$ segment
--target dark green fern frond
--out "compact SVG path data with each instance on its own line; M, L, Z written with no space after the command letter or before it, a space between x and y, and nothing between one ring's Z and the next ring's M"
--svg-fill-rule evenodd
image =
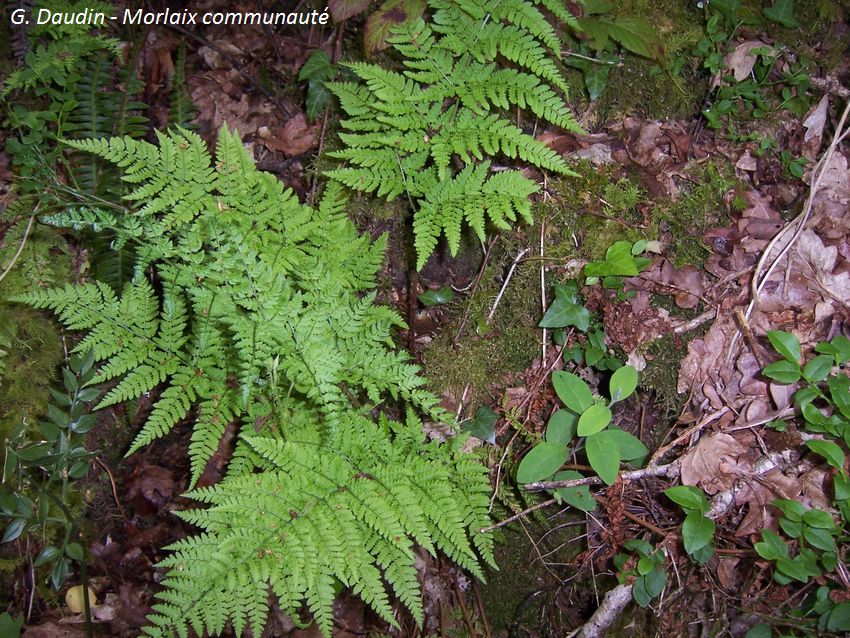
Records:
M198 127L194 122L197 118L197 109L187 90L186 79L186 46L185 41L181 41L175 62L171 86L170 104L168 119L169 124L189 130L193 130Z

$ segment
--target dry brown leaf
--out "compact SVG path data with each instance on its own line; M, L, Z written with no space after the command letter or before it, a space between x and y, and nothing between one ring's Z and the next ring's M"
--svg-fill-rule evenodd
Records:
M280 152L288 157L297 156L315 147L318 142L318 123L311 125L308 122L304 113L298 113L287 121L284 126L271 129L262 126L258 131L261 143L271 150Z
M722 433L718 433L701 439L681 460L681 480L684 485L701 486L708 494L714 494L731 486L740 474L737 461L738 457L745 453L747 449L730 435Z
M746 79L751 73L757 59L757 57L750 52L753 48L764 47L773 50L773 48L769 46L764 42L757 39L753 39L744 42L737 46L731 54L727 55L724 61L726 68L733 73L736 82L740 82Z
M803 126L806 130L804 137L804 143L802 149L802 154L812 160L816 157L821 147L824 127L827 119L828 109L828 94L824 94L820 102L809 111L802 123Z

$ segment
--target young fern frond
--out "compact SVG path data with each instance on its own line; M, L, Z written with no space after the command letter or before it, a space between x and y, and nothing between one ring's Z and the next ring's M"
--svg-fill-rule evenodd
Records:
M502 229L520 217L528 221L529 204L519 202L538 189L534 182L517 174L508 181L497 180L485 191L486 172L495 158L514 159L560 174L571 174L562 157L513 124L507 116L516 106L569 131L581 130L564 100L568 88L555 61L560 58L560 45L556 32L539 9L528 0L428 0L433 13L430 22L420 19L400 27L388 40L403 57L403 70L391 72L376 65L359 62L348 65L362 83L329 83L346 115L340 136L345 148L329 154L347 164L325 174L346 186L390 199L404 196L413 199L417 268L421 268L444 234L453 255L458 249L463 222L468 223L482 239L487 221ZM545 0L544 8L563 21L576 22L558 0ZM502 59L512 63L511 67L500 66ZM504 187L517 187L511 194Z

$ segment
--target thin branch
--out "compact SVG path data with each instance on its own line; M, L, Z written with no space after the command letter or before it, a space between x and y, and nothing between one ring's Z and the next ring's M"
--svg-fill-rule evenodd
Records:
M675 478L679 476L680 469L678 461L666 465L656 466L621 472L618 478L623 481L631 481L651 477L662 477ZM523 486L526 491L533 492L588 485L598 485L604 482L598 477L592 476L579 479L560 481L543 481L528 483Z
M30 217L22 239L18 248L7 267L0 276L0 283L6 277L13 267L20 256L26 243L27 239L36 216L35 211Z
M493 317L504 293L508 285L519 262L522 258L530 249L526 248L521 251L514 260L510 268L503 284L500 290L488 315L486 322L489 324Z

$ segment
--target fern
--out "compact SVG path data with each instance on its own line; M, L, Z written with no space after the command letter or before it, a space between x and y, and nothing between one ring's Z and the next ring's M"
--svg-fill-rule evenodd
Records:
M421 19L396 31L388 40L403 57L403 70L395 71L360 62L347 65L361 81L329 84L347 115L340 136L345 148L330 154L348 164L327 174L348 187L391 199L404 195L416 201L413 224L418 269L434 250L441 235L445 235L452 255L457 252L463 219L483 241L487 219L502 229L520 217L529 221L527 198L538 186L517 171L493 172L491 158L511 158L563 175L571 172L555 152L509 122L504 113L516 106L567 130L581 130L563 99L568 88L555 61L560 55L559 38L541 11L526 0L428 0L433 12L430 24ZM539 2L558 18L572 24L576 21L557 0ZM511 61L513 68L499 67L497 60ZM442 206L451 199L448 210Z
M411 546L415 542L432 551L440 550L479 576L479 557L492 562L490 539L475 532L486 522L488 482L482 466L458 453L456 443L423 445L421 425L411 413L405 424L372 421L371 410L392 397L437 419L443 416L415 366L393 348L391 330L404 324L392 310L375 305L375 275L382 261L385 237L374 243L360 236L346 216L340 186L329 186L317 210L304 206L272 176L258 171L236 135L221 131L215 164L199 136L182 129L159 136L159 146L127 137L68 142L75 149L88 151L122 167L131 207L123 214L81 207L49 219L56 225L90 226L136 246L136 274L119 295L102 281L20 295L18 301L53 310L68 328L86 332L75 350L92 352L101 364L92 384L117 381L99 402L102 408L163 388L128 454L162 436L185 419L195 423L189 448L192 486L215 451L228 421L245 423L227 478L220 485L189 494L211 508L180 514L205 532L171 547L176 552L162 564L171 568L147 632L151 635L186 635L188 626L215 636L229 620L239 634L249 624L257 636L265 623L270 589L290 614L304 601L327 636L336 582L348 586L388 622L393 622L385 581L401 602L421 620Z

